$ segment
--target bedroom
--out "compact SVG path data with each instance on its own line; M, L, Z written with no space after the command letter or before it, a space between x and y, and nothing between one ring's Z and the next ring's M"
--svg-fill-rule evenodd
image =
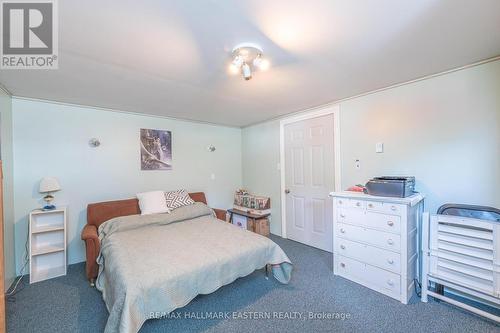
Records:
M40 1L2 1L0 86L0 130L3 208L3 264L0 269L5 294L0 303L0 332L72 332L387 331L483 332L499 330L500 290L500 142L500 4L497 0L353 1L184 1ZM241 211L239 197L266 201L262 214ZM398 197L376 194L379 183L383 192L404 185L418 192ZM380 182L379 176L400 176L403 180ZM441 249L433 239L455 247ZM368 194L345 190L365 188ZM456 205L447 211L438 209L447 204ZM242 222L249 231L236 227Z

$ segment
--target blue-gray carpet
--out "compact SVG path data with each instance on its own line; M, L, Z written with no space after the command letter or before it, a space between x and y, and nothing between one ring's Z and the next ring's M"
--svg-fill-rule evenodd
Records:
M334 277L332 271L332 254L321 251L289 240L273 237L288 255L294 264L294 271L290 284L285 286L272 279L265 280L263 271L257 271L209 295L199 296L185 307L176 311L181 318L156 319L147 321L139 332L334 332L500 332L500 326L447 304L432 301L426 304L416 299L409 305L403 305L397 301L339 277ZM24 281L14 300L7 302L7 322L8 332L102 332L107 319L107 311L99 291L90 287L85 278L83 264L70 265L67 276L28 285ZM320 314L324 313L349 315L348 319L308 318L309 312ZM254 316L270 316L270 319L250 319ZM218 317L213 319L201 319L208 314ZM220 318L227 315L231 318Z

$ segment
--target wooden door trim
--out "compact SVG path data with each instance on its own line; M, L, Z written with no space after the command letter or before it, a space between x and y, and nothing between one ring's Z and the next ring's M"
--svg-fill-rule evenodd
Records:
M333 129L334 151L334 189L336 192L342 190L341 181L341 155L340 132L340 105L336 104L323 108L301 114L294 115L280 120L280 190L281 212L281 238L287 238L286 229L286 197L284 192L285 190L285 139L285 125L296 122L310 119L332 114L334 123Z

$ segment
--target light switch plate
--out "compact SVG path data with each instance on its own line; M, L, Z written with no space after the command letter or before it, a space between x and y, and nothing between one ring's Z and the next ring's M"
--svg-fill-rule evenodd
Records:
M360 160L358 159L356 159L355 162L355 167L358 171L361 167Z
M383 153L384 151L384 144L382 143L376 143L375 148L375 152L378 153Z

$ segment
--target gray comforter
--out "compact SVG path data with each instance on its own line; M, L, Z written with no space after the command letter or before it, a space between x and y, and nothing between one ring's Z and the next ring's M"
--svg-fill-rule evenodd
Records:
M289 283L292 267L289 259L280 247L268 238L244 230L215 218L210 208L203 204L196 204L179 208L168 214L160 214L141 216L137 215L115 218L105 222L99 228L99 236L101 243L101 251L98 258L99 270L96 286L102 293L110 315L104 332L137 332L146 320L152 318L154 313L168 313L187 304L199 294L208 294L229 283L269 264L274 265L272 269L273 276L282 283Z

